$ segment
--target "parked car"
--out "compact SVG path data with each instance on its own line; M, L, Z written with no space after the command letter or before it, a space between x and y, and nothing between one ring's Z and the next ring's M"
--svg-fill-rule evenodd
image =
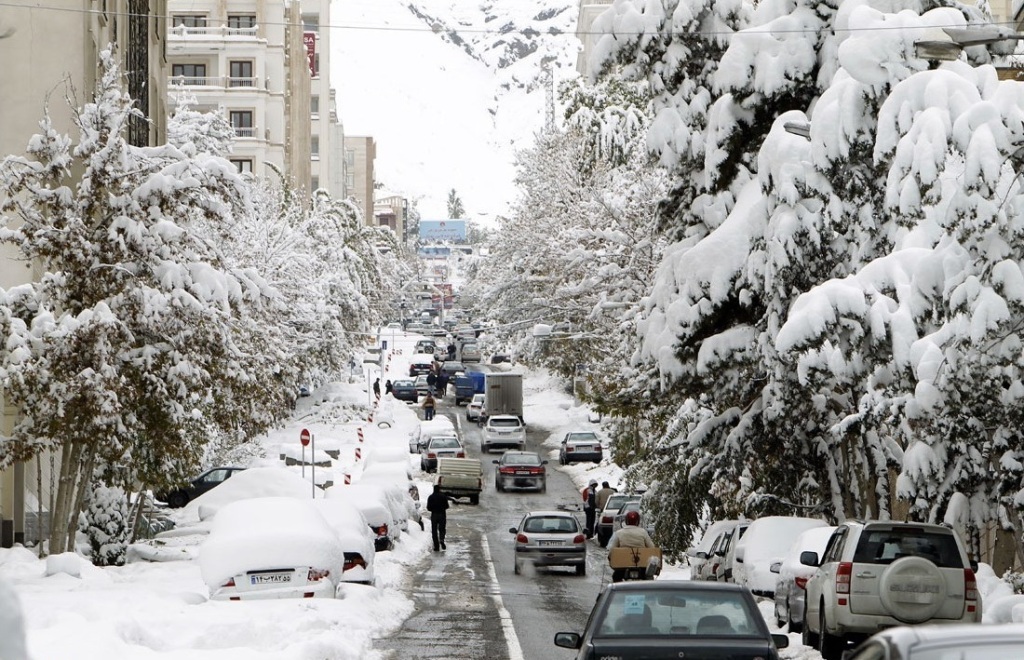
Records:
M418 396L425 396L432 391L428 381L426 375L418 375L414 381L414 387Z
M999 660L1024 657L1024 624L984 625L964 624L960 625L933 625L901 626L882 630L861 644L851 653L844 656L844 660L931 660L943 659L956 660Z
M253 600L291 598L334 598L343 573L344 557L340 541L329 524L310 501L287 497L267 497L239 500L226 505L217 512L199 555L201 575L209 590L211 600Z
M436 416L430 420L424 420L419 423L409 435L409 453L420 453L430 437L437 436L448 436L453 435L457 436L453 422L446 416Z
M725 539L722 550L723 553L722 558L718 571L718 581L735 582L735 555L738 545L741 541L750 525L750 521L739 521L732 533Z
M399 379L392 382L392 394L395 399L404 401L415 402L418 400L419 393L417 389L415 381L411 379Z
M519 575L525 562L536 566L574 566L577 575L585 575L587 550L586 537L582 526L574 515L565 511L536 511L525 514L518 527L509 528L510 533L515 535L514 558L514 572Z
M467 342L462 345L460 352L460 358L462 362L480 362L482 358L482 355L478 345L475 343L469 343Z
M466 410L466 419L472 421L478 421L481 417L485 402L485 395L481 394L474 394L474 395L468 404Z
M739 521L732 521L732 526L719 530L707 555L706 561L701 564L691 573L692 579L703 581L724 581L724 577L722 567L727 550Z
M588 431L583 432L569 432L562 439L559 450L559 464L564 465L575 462L591 461L598 464L603 458L603 449L600 439L595 432Z
M488 453L496 449L513 449L524 450L526 439L525 426L519 418L513 415L494 415L487 418L481 443L481 450Z
M603 509L597 513L595 521L595 532L600 546L605 547L612 534L615 515L624 504L631 501L640 502L641 495L621 493L614 493L608 498Z
M711 549L723 531L731 529L735 520L720 520L712 523L704 532L699 542L687 548L686 552L691 569L691 579L703 579L698 577L711 555Z
M834 531L822 556L810 551L802 553L800 563L817 568L807 583L803 633L804 644L817 648L825 660L838 660L850 641L859 641L885 627L905 624L936 623L979 623L983 615L975 574L976 563L972 563L961 539L953 529L932 524L885 521L843 523Z
M625 519L628 513L632 511L639 515L639 526L647 530L649 534L653 536L653 526L650 525L650 518L647 513L642 499L637 501L628 501L615 513L612 526L612 536L626 525Z
M827 527L828 523L821 519L802 517L778 516L768 516L752 521L736 547L733 571L733 581L747 587L754 595L774 598L776 575L771 572L771 565L782 560L797 536L808 529Z
M315 507L325 519L338 536L340 546L344 556L343 571L339 581L367 584L374 584L375 534L370 530L366 518L355 504L338 498L311 500Z
M453 360L447 360L442 363L442 370L446 371L451 376L464 373L466 370L464 365L462 362Z
M374 548L376 552L388 551L392 549L401 536L401 524L395 517L390 501L382 490L368 485L352 485L334 486L326 491L327 499L336 498L343 499L355 505L362 513L374 538Z
M780 627L788 624L790 633L801 632L804 612L806 582L816 569L799 563L801 554L806 551L812 551L821 556L832 533L836 528L831 526L808 529L797 536L786 555L771 567L772 572L777 573L774 600L774 610L776 621Z
M504 353L496 353L491 355L490 360L490 364L495 364L508 363L512 362L511 358L508 354Z
M216 467L208 470L191 480L189 484L185 486L168 490L157 491L153 496L159 501L166 502L170 508L182 508L192 500L220 485L236 473L246 469L241 467Z
M420 340L415 344L414 349L415 354L427 354L434 355L437 348L436 342L432 339L423 339L425 340Z
M683 580L631 581L609 584L600 593L583 632L558 632L553 639L556 646L578 650L577 660L597 660L601 658L729 658L733 660L778 660L778 649L788 647L788 636L781 634L771 634L750 592L744 587Z
M460 440L454 435L432 436L426 443L421 453L420 467L423 472L434 472L437 468L438 458L466 458L465 449Z
M501 458L493 461L497 467L495 471L495 488L499 491L514 489L534 489L542 493L546 492L546 462L537 452L517 451L507 451L502 454Z
M425 353L415 354L410 358L409 375L411 377L428 374L432 369L434 361L434 357L432 353Z

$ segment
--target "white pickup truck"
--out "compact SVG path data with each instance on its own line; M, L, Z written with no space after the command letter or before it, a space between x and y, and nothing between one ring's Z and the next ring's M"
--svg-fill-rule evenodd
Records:
M483 473L480 459L460 458L437 458L438 463L435 482L440 488L440 492L451 497L468 497L471 504L478 504L480 494L483 488Z

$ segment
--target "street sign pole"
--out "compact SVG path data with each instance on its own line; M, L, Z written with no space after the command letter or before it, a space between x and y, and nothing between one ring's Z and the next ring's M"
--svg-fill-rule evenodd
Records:
M300 432L300 443L302 446L302 477L304 480L305 474L305 447L310 444L311 438L311 432L307 429L303 428ZM315 479L315 472L314 477Z
M311 490L312 499L316 499L315 462L315 435L311 434L311 450L312 460L311 464L312 484L312 492Z

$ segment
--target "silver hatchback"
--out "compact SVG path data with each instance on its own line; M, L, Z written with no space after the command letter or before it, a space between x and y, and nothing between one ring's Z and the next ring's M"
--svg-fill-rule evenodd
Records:
M577 575L586 575L587 543L583 528L575 516L565 511L534 511L526 514L518 527L510 528L509 532L515 535L514 570L516 574L521 574L523 563L530 563L536 566L574 566Z

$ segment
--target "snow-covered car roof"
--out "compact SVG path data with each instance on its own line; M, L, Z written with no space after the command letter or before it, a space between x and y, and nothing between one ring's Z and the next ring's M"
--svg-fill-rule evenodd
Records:
M374 555L374 538L369 528L369 522L359 508L348 500L336 499L321 499L312 501L315 507L322 515L338 536L345 552L358 551L368 562Z
M335 486L327 490L327 499L344 499L358 508L365 516L369 524L376 526L382 524L393 524L397 521L390 498L382 487L369 483L364 484L358 484Z
M299 566L327 568L339 576L343 573L344 555L338 537L327 521L317 510L311 501L286 497L262 497L231 502L220 509L213 520L209 536L200 548L199 563L204 582L213 589L231 577L247 571Z

